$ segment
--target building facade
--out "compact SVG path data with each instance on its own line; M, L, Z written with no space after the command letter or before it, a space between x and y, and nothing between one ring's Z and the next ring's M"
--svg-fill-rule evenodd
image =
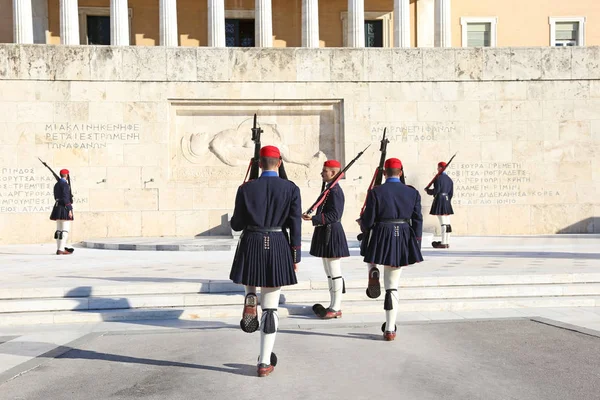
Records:
M600 2L593 0L575 0L568 2L561 0L416 0L208 0L204 1L188 0L0 0L0 43L92 44L236 47L459 47L476 46L503 47L600 45Z

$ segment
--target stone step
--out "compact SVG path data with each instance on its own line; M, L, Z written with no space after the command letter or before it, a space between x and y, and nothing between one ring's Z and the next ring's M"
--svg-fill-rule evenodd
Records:
M44 287L0 288L0 300L16 299L59 298L136 295L165 294L178 293L182 294L203 293L239 293L243 291L243 287L226 280L200 280L195 282L124 284L107 285L103 284L92 286ZM572 274L563 274L511 275L472 276L424 277L402 277L400 284L401 288L426 287L482 286L509 285L571 284L600 284L600 273L588 273ZM323 279L301 281L295 286L286 287L285 292L301 291L315 289L327 289L327 281ZM346 279L346 287L350 289L365 289L367 278L363 279Z
M11 325L86 323L109 321L162 320L174 319L189 320L211 320L241 316L242 308L240 303L236 305L216 305L200 307L172 308L153 308L93 311L87 310L73 311L27 312L0 314L0 326ZM494 309L554 308L559 307L600 307L600 296L561 296L557 297L520 297L477 299L441 299L419 300L402 300L399 305L399 312L456 311ZM380 313L384 319L383 300L378 300L345 302L343 306L343 314L365 314ZM297 315L308 316L312 315L312 304L288 304L280 305L279 314L281 318Z
M43 311L71 311L152 308L230 305L240 305L243 301L243 292L235 293L203 293L197 294L182 293L160 294L128 294L120 296L95 296L85 297L20 299L0 300L0 313L36 312ZM567 296L600 296L600 283L588 284L517 285L429 287L401 287L398 292L400 300L459 299L467 300L478 299L498 299L516 297L537 297L541 298ZM281 294L280 304L312 304L318 302L329 302L329 291L321 289L285 291ZM348 289L343 298L345 303L360 301L374 301L366 296L364 287L359 289Z

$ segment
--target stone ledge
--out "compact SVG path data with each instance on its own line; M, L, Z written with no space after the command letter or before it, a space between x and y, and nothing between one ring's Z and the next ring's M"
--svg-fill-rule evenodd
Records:
M159 46L69 46L0 44L0 79L19 80L178 82L358 82L471 81L600 79L600 47L562 48L541 47L525 48L391 48L381 49L325 48L316 49L296 48L166 48Z

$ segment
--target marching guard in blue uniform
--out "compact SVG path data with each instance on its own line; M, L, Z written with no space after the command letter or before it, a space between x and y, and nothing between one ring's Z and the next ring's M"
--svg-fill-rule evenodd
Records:
M450 215L453 215L453 209L451 203L453 195L453 181L444 170L445 170L447 164L443 161L438 163L438 174L433 183L433 189L427 189L427 194L434 196L434 199L431 207L430 214L438 217L441 227L441 241L433 241L431 245L435 248L449 248L450 234L452 232L452 228L450 224Z
M396 319L398 304L398 297L397 292L402 267L423 261L420 249L421 245L422 227L421 198L417 190L401 183L400 178L402 174L402 162L396 158L389 158L384 164L386 180L384 184L374 188L368 194L364 213L359 221L362 231L366 233L370 231L366 248L364 259L365 263L384 265L384 285L386 292L384 306L386 313L386 322L382 325L383 336L386 341L394 340L396 336Z
M310 255L321 258L328 281L330 297L330 305L326 308L320 304L314 304L313 310L317 316L324 319L342 318L341 306L342 294L346 292L341 270L341 258L350 256L346 236L342 225L340 221L343 213L345 200L343 191L339 184L334 184L324 201L317 209L314 216L303 214L302 218L306 221L311 221L315 227L311 244ZM340 172L341 166L340 162L336 160L329 160L324 163L321 175L326 189L332 182L336 175Z
M261 330L260 352L257 369L258 376L268 376L278 361L273 351L278 324L278 309L281 287L296 284L296 265L301 259L301 207L300 190L293 182L280 178L277 171L281 163L280 150L273 146L265 146L260 151L260 166L262 173L258 179L250 181L239 187L236 197L234 213L231 219L231 226L234 231L243 231L234 259L230 275L232 281L245 286L245 298L242 319L240 323L242 330L249 333L256 331L259 327L257 308L257 287L261 287L261 304L262 312L260 324ZM285 230L289 228L289 237Z
M69 184L67 180L69 173L68 169L63 169L59 172L60 178L55 185L53 190L55 202L49 219L57 222L57 228L53 238L57 240L57 255L71 255L75 249L66 247L71 223L74 220L73 216L73 212L71 192Z

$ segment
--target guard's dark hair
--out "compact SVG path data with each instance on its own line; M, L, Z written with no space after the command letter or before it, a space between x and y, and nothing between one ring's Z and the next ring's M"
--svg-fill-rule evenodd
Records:
M385 170L386 176L390 177L393 176L397 176L401 174L399 173L403 171L403 170L399 168L386 168Z
M266 157L262 157L260 158L260 162L261 164L263 169L274 169L277 165L280 160L279 158Z

